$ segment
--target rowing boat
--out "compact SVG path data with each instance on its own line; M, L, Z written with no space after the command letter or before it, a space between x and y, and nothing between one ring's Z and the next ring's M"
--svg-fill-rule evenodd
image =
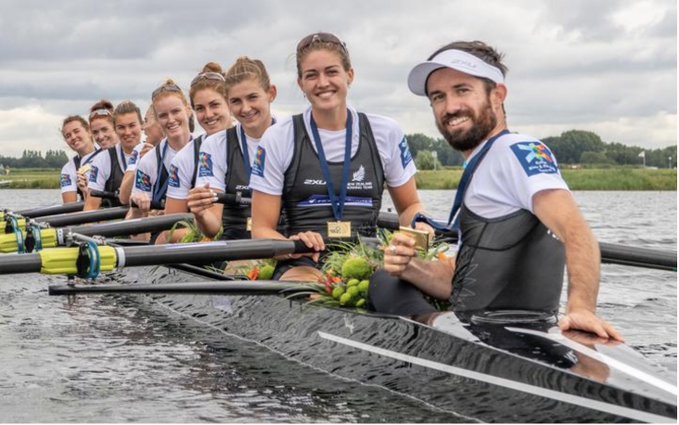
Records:
M0 263L3 273L40 273L90 275L96 262L96 274L127 266L123 285L108 288L114 292L132 291L146 293L140 300L170 313L182 315L231 335L263 346L287 358L325 373L396 392L467 420L517 422L676 422L677 387L663 377L663 371L649 365L626 345L607 343L579 333L562 334L550 318L528 312L496 312L464 318L450 311L414 318L383 316L352 309L331 308L309 303L304 285L278 282L218 282L225 277L194 266L164 266L171 263L263 258L284 254L307 252L301 244L290 241L234 241L154 247L95 247L87 234L117 235L141 230L142 226L156 225L149 219L143 223L130 222L75 229L81 240L88 243L77 248L55 248L28 254L6 254ZM657 251L612 247L606 250L602 244L602 258L623 264L676 270L676 254L669 253L659 260ZM50 287L50 293L106 291L107 286L97 284L84 287L61 285Z
M171 294L149 294L138 299L171 314L184 316L232 336L259 344L291 360L331 375L380 387L414 398L467 420L492 422L676 422L677 387L664 378L663 371L647 364L641 356L623 344L608 344L577 333L563 335L548 318L526 312L505 312L460 319L451 311L413 319L372 314L354 309L329 308L308 303L304 292L292 291L275 296L218 295L220 286L247 285L248 282L210 282L224 277L193 266L170 267L156 266L127 269L125 282L145 282L166 288L176 281L178 290ZM204 295L198 294L196 280L203 284Z

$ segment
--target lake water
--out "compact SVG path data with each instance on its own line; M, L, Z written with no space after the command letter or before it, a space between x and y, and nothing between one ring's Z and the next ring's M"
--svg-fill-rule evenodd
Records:
M0 422L451 422L457 419L421 403L383 390L340 380L285 360L264 348L234 339L185 319L167 315L124 296L80 297L74 302L47 295L47 284L64 282L64 278L35 275L0 275ZM676 378L677 304L677 273L603 264L598 313L621 330L629 344ZM677 221L676 192L575 192L575 196L600 241L676 251ZM15 209L52 204L59 200L58 190L0 190L0 206ZM420 191L427 209L438 217L447 216L454 191Z

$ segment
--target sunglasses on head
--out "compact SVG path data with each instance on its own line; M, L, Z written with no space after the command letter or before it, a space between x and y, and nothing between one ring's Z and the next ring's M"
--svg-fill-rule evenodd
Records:
M191 87L192 87L200 81L205 80L210 80L214 81L225 82L225 78L222 74L215 72L203 72L199 74L191 81Z
M335 44L340 46L343 51L347 52L346 44L336 36L330 33L319 32L317 33L311 34L305 37L298 43L296 51L299 52L307 48L315 43L319 43L321 42Z
M175 92L180 93L182 92L180 88L175 84L164 84L152 92L152 100L156 98L159 95L164 92Z

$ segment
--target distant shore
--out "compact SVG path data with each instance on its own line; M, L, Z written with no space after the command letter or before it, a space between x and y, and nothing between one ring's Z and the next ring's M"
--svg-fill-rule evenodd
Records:
M610 191L624 190L643 191L677 191L677 169L650 169L619 167L617 168L596 168L562 169L561 173L571 189L589 191L599 190ZM9 175L0 175L0 189L58 189L60 185L59 178L60 170L50 169L13 169ZM435 190L451 190L456 189L462 173L461 168L432 171L419 171L416 176L417 185L418 189Z

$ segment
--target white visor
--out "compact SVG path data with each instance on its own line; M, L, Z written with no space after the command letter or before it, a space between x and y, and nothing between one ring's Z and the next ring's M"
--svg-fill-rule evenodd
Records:
M443 68L449 68L477 77L486 78L498 84L504 84L504 78L500 69L485 62L476 56L460 50L451 49L443 51L430 60L416 65L411 71L408 77L408 85L410 90L417 95L426 96L426 83L429 76L433 71Z

